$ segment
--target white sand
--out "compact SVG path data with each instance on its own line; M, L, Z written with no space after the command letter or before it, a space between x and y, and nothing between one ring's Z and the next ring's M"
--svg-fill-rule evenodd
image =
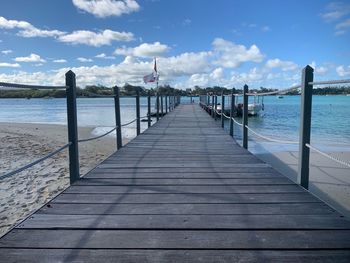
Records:
M68 148L57 155L22 172L5 179L0 182L0 236L2 235L18 222L39 208L49 200L57 195L69 185L68 160ZM11 171L40 158L67 143L67 130L66 126L60 125L0 123L0 175ZM79 144L80 162L80 169L81 175L84 175L116 150L116 146L115 137L106 136L101 139L96 140ZM85 128L79 128L79 139L92 137L91 132L93 128Z
M349 218L350 218L350 168L339 164L315 152L311 151L310 160L310 177L309 190L319 198ZM262 160L272 165L276 169L291 179L295 182L297 181L298 161L298 152L292 151L274 151L272 152L256 155ZM344 151L337 152L327 152L328 154L350 163L350 152Z

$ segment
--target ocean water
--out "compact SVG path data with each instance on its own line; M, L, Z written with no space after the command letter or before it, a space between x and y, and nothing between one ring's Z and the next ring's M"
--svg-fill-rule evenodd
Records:
M340 150L350 150L350 96L313 96L311 143L323 149L335 151ZM264 99L264 110L258 117L250 117L248 125L253 129L265 136L277 139L291 141L298 141L299 137L300 115L300 96L286 96L282 99L272 96L266 96ZM66 99L0 99L0 122L29 123L45 123L66 125ZM93 135L99 135L115 126L114 106L114 102L112 98L77 98L77 107L78 125L84 127L96 127L93 131ZM131 121L136 117L135 104L135 98L131 97L123 97L120 102L121 104L121 122L124 123ZM255 147L254 141L259 141L259 143L268 144L272 150L297 150L298 145L292 145L264 142L249 132L249 139L252 141L251 146L253 151L259 151L259 147ZM123 129L123 135L128 138L133 138L136 134L135 128L136 124L134 123ZM144 97L140 99L141 107L141 116L147 115L147 98ZM241 139L241 127L235 124L235 138L239 143ZM182 103L189 103L191 98L183 96ZM141 124L142 131L147 128L147 123L143 122ZM154 111L155 99L153 96L152 101L152 109ZM199 101L198 97L193 97L196 104ZM226 105L230 104L228 96L226 100ZM228 130L228 121L224 126ZM218 102L222 100L219 96ZM238 117L237 121L242 121Z

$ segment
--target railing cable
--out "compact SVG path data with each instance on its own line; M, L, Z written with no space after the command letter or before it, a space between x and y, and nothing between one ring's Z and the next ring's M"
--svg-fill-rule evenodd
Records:
M34 85L20 84L12 83L0 82L0 87L9 88L29 89L63 89L70 88L67 86L46 86ZM1 89L4 90L6 89Z
M246 125L245 127L249 130L247 131L249 131L259 137L268 141L279 143L288 144L299 144L299 142L295 141L288 141L273 139L260 134L255 131Z
M263 96L270 95L283 94L297 89L301 88L301 85L296 85L298 86L294 86L286 89L269 92L259 93L246 93L246 95L251 96Z
M238 122L239 121L234 120L236 119L232 117L233 122L240 126L243 126L243 124ZM230 117L224 114L223 113L224 117L225 117L229 119L230 119Z
M349 168L350 168L350 164L342 160L332 156L314 147L309 144L305 144L306 146L307 147L312 150L331 160L333 160L333 161L343 165Z
M85 142L90 141L101 138L109 134L118 128L118 126L115 126L114 128L107 132L101 135L94 137L85 139L81 139L77 141L80 143L81 142Z
M65 145L54 151L35 161L26 165L23 166L15 170L8 173L6 173L0 176L0 180L4 179L18 173L23 171L45 160L57 154L65 149L71 145L71 143L70 142Z
M346 79L344 80L334 80L324 81L310 82L307 84L312 85L325 85L342 84L346 84L350 83L350 79Z

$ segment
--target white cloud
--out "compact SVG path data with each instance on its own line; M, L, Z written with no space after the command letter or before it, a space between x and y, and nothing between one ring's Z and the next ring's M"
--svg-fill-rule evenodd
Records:
M21 67L20 64L16 63L1 63L0 61L0 67L4 67L17 68Z
M64 59L56 59L52 61L55 63L65 63L68 61Z
M6 55L11 53L14 51L10 50L2 50L1 53Z
M58 38L59 41L67 43L76 44L83 44L98 47L105 45L110 45L112 41L130 41L134 39L133 33L127 32L118 32L107 29L97 33L95 32L85 30L81 30L75 31L69 34L63 35Z
M348 67L342 65L340 67L339 65L336 69L337 74L341 77L345 77L350 76L350 66L346 66Z
M123 14L127 14L138 11L140 8L139 4L134 0L124 0L120 1L112 0L72 0L73 4L79 9L87 12L92 14L97 17L120 16Z
M224 74L224 72L223 68L216 68L210 75L211 78L215 80L221 80L219 79L223 78Z
M19 32L18 33L19 36L28 38L41 37L58 37L63 35L67 33L62 31L56 30L44 30L33 27L21 31Z
M256 45L253 45L249 48L247 48L243 45L238 45L232 42L225 40L221 38L217 38L213 41L214 51L218 58L214 63L218 65L227 68L237 68L242 64L246 62L261 62L264 56Z
M88 58L80 57L78 57L77 60L81 62L85 62L83 63L88 62L93 62L93 60Z
M14 60L18 62L45 62L45 60L40 57L41 56L33 53L28 56L26 57L16 57Z
M350 19L348 19L340 23L338 23L335 27L336 31L335 34L337 35L341 35L345 33L348 28L350 28Z
M114 54L119 55L131 56L142 57L160 57L167 53L170 48L166 45L159 42L156 42L152 44L146 43L144 43L136 47L132 48L123 47L121 48L117 48L114 53Z
M339 19L350 13L350 5L339 2L332 2L328 4L326 8L326 12L321 14L321 17L327 22L331 22Z
M66 33L58 30L42 30L35 27L28 22L24 21L13 20L9 20L3 17L0 17L0 28L9 29L13 29L18 28L16 29L21 29L18 34L19 36L31 38L29 37L56 37L64 34Z
M115 59L115 57L113 56L108 56L104 53L100 53L102 54L99 54L95 56L96 58L109 59Z
M32 25L29 23L25 21L11 20L9 20L1 16L0 17L0 28L11 29L18 28L23 29L32 28Z
M265 67L269 69L278 68L279 68L283 71L294 71L298 69L298 65L291 61L283 61L279 59L275 58L277 59L271 59L266 62Z

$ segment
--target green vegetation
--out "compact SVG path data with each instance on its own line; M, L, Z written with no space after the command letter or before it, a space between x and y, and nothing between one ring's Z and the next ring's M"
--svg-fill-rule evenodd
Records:
M176 89L168 85L163 85L158 88L159 93L163 95L168 94L172 94L184 96L189 95L196 96L210 94L216 94L220 95L221 93L228 94L232 92L236 94L242 93L242 89L236 89L234 88L230 89L218 86L202 88L196 86L190 91ZM0 88L0 98L45 98L49 97L58 98L65 98L65 90L57 90L21 89L1 90ZM93 85L87 86L83 89L78 87L77 92L78 97L88 97L109 96L113 95L113 90L114 89L99 85L98 86ZM339 95L350 94L350 87L346 86L335 87L313 88L313 95ZM147 95L149 91L153 97L157 93L155 88L146 89L140 86L134 86L126 83L124 86L120 88L120 96L135 96L137 88L140 88L141 92L140 91L141 96ZM250 89L250 92L262 93L267 92L275 91L278 89L271 89L260 87L260 89ZM286 95L298 95L300 91L297 90L286 93Z

